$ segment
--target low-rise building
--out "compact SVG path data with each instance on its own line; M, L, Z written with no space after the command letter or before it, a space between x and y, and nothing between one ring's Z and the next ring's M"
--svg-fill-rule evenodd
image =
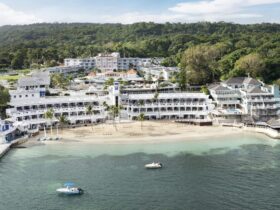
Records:
M31 129L38 127L42 127L47 124L52 123L57 123L60 116L63 115L67 117L71 124L81 124L87 122L96 122L103 121L105 117L104 114L104 108L101 103L106 100L106 96L88 95L77 94L75 95L66 96L62 96L52 97L54 96L46 97L47 96L36 98L36 100L32 100L24 98L22 99L11 101L9 105L13 107L6 110L6 114L15 122L21 122L28 123ZM53 119L46 119L45 114L48 110L52 110L54 115ZM91 106L94 114L87 114L87 106Z
M170 120L172 119L201 120L209 120L208 115L213 107L210 100L208 96L202 93L190 93L181 92L177 93L159 93L158 95L154 94L128 94L126 102L123 104L125 105L128 117L133 120L137 119L140 113L144 114L146 119L150 119L154 120L159 119L166 119Z
M274 95L274 93L269 91L263 87L252 87L248 89L240 89L242 102L241 105L245 114L251 115L254 119L263 121L267 121L273 118L277 117L278 113L279 115L280 105L279 107L280 100L279 96ZM272 89L278 89L279 92L279 87L277 86L273 86Z
M47 72L51 74L59 73L60 74L69 74L78 72L81 68L80 67L72 66L58 66L54 67L51 67L43 69L41 70Z
M24 134L18 130L17 127L13 126L13 124L7 121L1 120L0 121L0 144L3 143L7 143L12 141L22 136Z
M210 85L209 88L210 93L216 105L216 109L219 110L223 109L232 111L225 113L237 113L236 115L240 120L240 109L241 111L241 115L250 116L253 120L258 121L267 121L272 118L278 117L280 114L280 100L279 87L276 85L267 86L262 82L257 80L250 77L236 77L228 80L219 84ZM219 112L220 114L225 112ZM236 112L233 110L237 110ZM214 113L217 114L217 112Z
M129 70L130 68L134 68L139 69L141 65L142 66L148 66L156 64L158 65L162 62L163 58L142 58L124 57L122 58L118 52L113 52L115 53L101 53L94 57L88 58L66 58L64 61L64 65L67 67L79 67L85 69L92 69L94 68L99 69L104 72L108 71L121 70Z
M148 81L150 79L155 81L159 79L164 80L169 80L171 75L174 73L179 72L179 68L175 67L167 67L156 65L158 66L154 65L153 66L145 67L141 67L140 70L144 72L145 76L145 77Z

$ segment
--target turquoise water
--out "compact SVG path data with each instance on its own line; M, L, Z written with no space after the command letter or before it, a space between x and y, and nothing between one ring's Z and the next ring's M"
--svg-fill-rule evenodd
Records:
M89 145L78 143L68 143L56 145L35 146L24 149L11 150L0 162L0 209L17 210L44 209L48 210L73 209L77 210L100 209L280 209L280 146L277 141L259 136L243 135L225 138L195 139L191 141L151 144L97 145ZM64 183L72 180L85 190L85 194L81 196L65 196L57 195L55 190ZM145 170L143 165L154 160L163 162L165 168L158 170Z

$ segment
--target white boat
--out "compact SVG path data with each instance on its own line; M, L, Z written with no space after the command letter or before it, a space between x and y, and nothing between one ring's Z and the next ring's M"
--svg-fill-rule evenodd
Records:
M56 192L68 195L78 195L83 194L83 190L80 188L76 187L75 188L73 183L72 183L65 183L64 186L64 188L58 188L56 191Z
M148 164L147 165L146 163L145 168L150 169L157 169L162 168L163 164L162 166L162 163L157 162L153 162Z

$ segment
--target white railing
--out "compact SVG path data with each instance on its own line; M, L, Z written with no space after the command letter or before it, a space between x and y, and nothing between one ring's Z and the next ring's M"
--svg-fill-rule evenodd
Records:
M165 107L172 106L170 107L187 106L193 106L197 107L206 106L208 105L205 103L161 103L159 104L155 103L151 103L147 104L147 103L143 105L142 106L138 104L126 104L127 107L136 108L142 108L159 107Z
M15 117L22 117L26 116L39 115L43 114L49 110L47 109L39 109L37 110L29 110L17 111L15 110L7 112L8 115ZM54 113L58 113L60 114L65 112L69 113L74 112L86 112L86 107L76 107L74 108L53 108L54 112ZM103 110L103 107L99 106L97 107L93 107L93 111L94 110L100 111Z
M182 115L206 115L204 116L208 115L208 112L204 111L156 111L146 112L148 111L144 112L136 112L128 111L128 114L134 116L138 116L140 113L144 113L146 115L179 115L177 116Z

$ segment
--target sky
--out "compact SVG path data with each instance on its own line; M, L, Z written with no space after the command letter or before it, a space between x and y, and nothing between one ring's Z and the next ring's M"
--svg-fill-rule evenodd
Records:
M170 22L181 22L186 23L202 21L216 22L219 21L232 22L244 24L268 22L273 23L280 23L280 0L0 0L0 25L28 24L46 22L76 22L99 23L118 23L129 24L137 22L155 22L159 23Z

